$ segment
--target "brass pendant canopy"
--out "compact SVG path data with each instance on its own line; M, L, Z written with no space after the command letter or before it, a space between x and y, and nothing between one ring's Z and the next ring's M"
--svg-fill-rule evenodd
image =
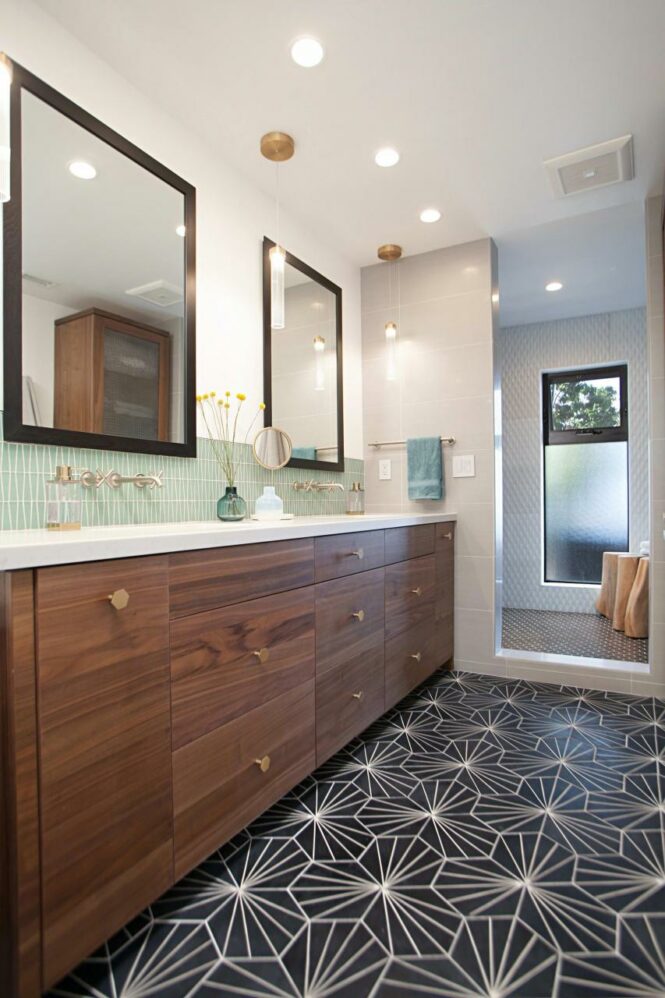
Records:
M286 133L278 131L273 131L263 135L260 142L260 149L263 156L273 162L281 162L289 160L294 154L295 148L294 139Z
M402 252L402 247L396 244L384 244L378 248L377 254L379 258L384 261L394 261L400 259Z

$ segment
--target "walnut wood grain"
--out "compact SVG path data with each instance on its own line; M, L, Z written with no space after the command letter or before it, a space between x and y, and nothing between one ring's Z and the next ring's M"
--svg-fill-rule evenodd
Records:
M316 688L316 733L317 741L316 760L318 766L380 716L384 710L384 647L382 639L365 653L350 659L345 663L317 675Z
M3 790L0 796L0 994L16 998L36 998L42 991L41 968L41 925L38 777L33 581L33 571L3 572L0 578L0 775Z
M385 561L386 565L431 554L435 551L435 524L420 524L420 525L389 529L385 531Z
M436 527L435 563L436 567L435 626L438 653L441 658L441 664L450 663L451 667L454 648L454 569L455 523L438 523Z
M386 638L392 637L419 624L433 622L436 591L436 575L435 558L432 554L423 557L399 563L386 567L385 572L385 626Z
M418 624L386 641L385 658L385 709L390 708L424 680L444 662L438 643L435 627L433 608L430 608L430 618L421 620Z
M316 582L320 582L374 569L384 565L384 531L379 530L319 537L315 539Z
M355 578L344 578L321 583L316 585L316 666L317 676L369 654L377 648L383 649L384 635L384 568L363 573Z
M168 887L173 882L173 867L167 557L154 557L41 569L37 573L37 611L44 985L48 987ZM112 608L107 595L122 586L130 593L130 603L123 611Z
M256 708L176 751L173 757L175 823L175 873L179 878L244 827L312 770L315 764L314 699L314 683L310 681ZM270 769L263 773L255 760L270 756Z
M235 547L178 553L170 556L170 603L172 616L178 617L310 585L314 582L314 547L312 538L267 543L260 543Z
M315 647L314 587L308 587L174 620L171 627L171 656L173 747L177 749L236 717L314 677Z

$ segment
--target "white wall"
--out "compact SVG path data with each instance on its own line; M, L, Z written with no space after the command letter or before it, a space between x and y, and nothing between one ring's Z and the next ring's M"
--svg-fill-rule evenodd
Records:
M54 410L54 324L57 319L77 311L68 306L41 299L25 294L23 298L23 375L32 377L42 426L53 426ZM26 401L24 397L24 419L31 421L28 415Z
M262 394L262 236L274 237L275 202L247 182L197 136L157 107L29 0L4 0L0 28L0 49L197 187L197 384L200 390L229 388L246 393L251 401L260 401ZM360 270L285 210L281 212L280 240L292 252L343 288L345 427L346 455L362 457L362 418L360 298ZM274 168L266 164L268 183L272 183ZM177 62L163 71L177 72Z

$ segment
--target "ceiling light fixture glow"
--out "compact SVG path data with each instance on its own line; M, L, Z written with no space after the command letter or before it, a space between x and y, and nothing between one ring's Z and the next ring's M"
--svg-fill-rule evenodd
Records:
M321 43L316 39L310 36L306 36L296 39L291 46L291 55L294 62L298 65L304 68L311 68L320 64L324 56L324 49Z
M81 161L77 160L69 163L68 168L70 173L76 178L84 180L90 180L95 178L97 174L95 167L91 164L85 161Z
M430 224L439 221L441 217L441 212L437 208L431 207L423 210L420 214L420 220L424 223Z
M391 147L383 147L377 151L374 158L376 165L386 168L394 166L399 162L400 156L397 150Z
M563 288L563 284L558 280L548 282L545 286L545 290L549 292L555 292L559 291Z
M186 226L183 224L179 224L181 225L176 226L175 231L179 237L184 238L186 234Z

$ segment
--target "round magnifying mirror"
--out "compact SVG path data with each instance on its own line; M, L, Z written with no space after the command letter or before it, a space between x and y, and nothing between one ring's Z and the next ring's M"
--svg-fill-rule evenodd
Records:
M272 470L280 469L288 463L292 455L292 442L288 434L284 431L274 427L265 427L258 432L253 442L253 450L256 461L263 467Z

